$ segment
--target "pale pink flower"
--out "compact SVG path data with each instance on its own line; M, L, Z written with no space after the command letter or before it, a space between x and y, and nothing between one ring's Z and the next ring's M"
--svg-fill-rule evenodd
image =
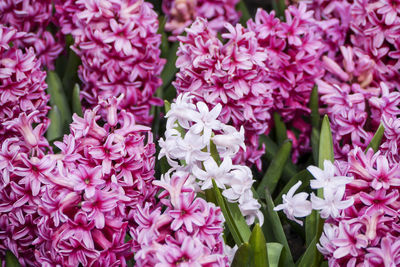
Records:
M305 217L311 214L312 209L311 208L311 202L307 200L308 194L304 192L299 193L295 195L295 191L299 188L302 183L299 181L292 187L290 189L286 195L285 193L282 197L283 203L278 205L273 209L276 211L283 210L288 219L293 220L301 225L304 223L295 217Z

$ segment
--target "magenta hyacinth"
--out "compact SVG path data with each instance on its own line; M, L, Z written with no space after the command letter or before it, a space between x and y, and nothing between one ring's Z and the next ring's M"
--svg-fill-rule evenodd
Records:
M35 56L35 52L31 47L24 50L9 46L10 43L17 42L26 36L26 33L19 32L14 29L5 27L0 25L0 90L1 94L0 103L0 142L9 137L15 136L19 136L19 132L13 127L7 127L7 123L17 120L26 120L27 117L36 123L43 122L49 108L47 104L49 97L44 90L48 87L45 82L46 73L41 70L41 65ZM23 124L22 121L16 124ZM24 119L20 117L25 115Z
M82 94L85 106L92 108L98 104L99 100L124 94L124 99L120 103L120 109L126 109L133 113L138 123L149 125L152 119L149 112L152 105L162 105L162 101L153 96L156 90L161 84L160 76L165 60L160 58L160 50L161 36L157 34L158 26L157 14L153 10L151 4L141 0L85 1L68 0L68 1L57 1L56 12L60 18L59 22L63 33L72 35L75 42L72 48L82 60L78 73L80 78L84 85Z
M335 154L337 158L345 158L350 150L357 146L365 149L380 123L387 123L392 118L398 116L399 91L400 86L399 79L400 68L399 59L399 41L400 12L397 1L384 1L368 0L348 1L344 0L338 1L312 0L314 1L306 1L310 10L315 10L314 17L317 22L326 53L322 58L323 66L327 71L325 75L317 81L325 114L329 115L335 140Z
M177 36L184 32L185 28L189 26L198 18L205 18L208 22L208 29L214 31L220 31L224 29L224 25L226 22L235 24L239 21L240 13L235 8L239 0L167 0L162 2L162 7L163 11L166 15L167 19L165 26L166 31L172 32L170 39L175 40Z
M33 48L23 50L16 47L10 47L9 43L15 43L28 35L0 25L0 90L1 94L0 103L0 141L1 145L0 156L0 257L3 258L6 251L9 250L16 255L23 266L32 266L34 262L34 248L31 244L38 234L35 222L39 216L37 210L43 193L42 186L47 183L47 175L54 169L55 163L50 157L45 155L51 149L44 135L49 123L46 115L49 108L46 104L49 98L45 91L46 87L45 80L46 74L42 71L40 62L35 56Z
M53 20L52 13L52 0L46 0L39 1L33 0L5 0L0 2L0 24L14 28L19 31L28 33L22 39L18 39L16 43L19 47L33 47L37 58L39 59L42 65L50 69L54 69L54 62L63 50L63 45L56 39L54 37L47 28Z
M400 200L399 196L400 180L399 162L392 163L379 151L375 154L371 148L366 154L358 147L349 153L348 159L343 161L336 161L335 175L353 177L352 181L347 184L343 199L354 199L354 204L340 211L340 216L327 218L325 222L324 231L318 247L321 252L328 260L330 266L397 266L400 262L399 226L400 226L399 214Z
M308 106L310 94L314 83L314 79L322 75L322 70L319 66L319 50L321 43L315 35L308 28L316 28L311 12L303 13L305 6L300 4L299 8L290 7L286 14L286 22L282 22L274 16L274 11L270 14L262 10L257 11L255 22L249 20L247 29L239 25L224 24L228 33L222 34L226 41L222 42L218 39L216 33L209 30L207 21L200 19L196 20L186 31L188 36L177 37L181 43L178 52L178 59L176 65L180 70L174 83L178 93L188 91L212 107L220 103L224 106L220 118L224 123L231 123L238 129L243 125L246 133L247 151L237 157L236 161L246 162L251 165L256 164L261 169L260 158L265 148L259 148L258 138L259 134L267 134L271 127L271 112L276 111L281 114L284 120L301 132L299 136L292 135L297 153L309 150L309 138L310 128L301 117L310 113Z
M46 186L42 186L43 196L38 211L40 215L36 222L38 226L39 235L34 241L37 266L45 264L52 266L59 264L63 266L76 266L80 264L84 266L103 266L107 265L126 266L126 261L133 257L131 241L124 241L130 228L135 229L138 222L134 219L136 215L146 203L151 204L155 202L156 187L152 183L154 177L155 149L150 128L136 124L134 117L130 112L124 110L116 112L120 99L113 98L102 102L92 110L86 109L83 119L74 114L70 135L64 135L64 142L55 142L61 150L61 154L49 155L55 165L54 170L46 175ZM105 114L100 115L101 108Z
M134 240L135 260L137 266L173 266L177 265L188 266L228 266L228 259L224 254L224 245L222 237L224 220L220 209L202 199L197 197L193 189L185 185L190 174L178 173L173 173L170 178L163 181L154 181L153 183L164 190L159 196L161 205L153 206L149 203L143 208L140 208L134 218L139 227L131 229L131 235Z

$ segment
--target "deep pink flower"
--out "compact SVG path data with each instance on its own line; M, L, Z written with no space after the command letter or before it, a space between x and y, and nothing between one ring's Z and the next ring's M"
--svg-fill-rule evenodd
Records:
M166 189L159 195L161 201L159 206L152 207L148 205L138 213L135 218L138 222L139 226L131 229L131 234L134 238L135 261L138 266L174 266L179 263L184 266L201 266L205 265L216 266L228 266L227 257L223 255L222 230L222 224L223 220L220 209L200 198L196 198L193 189L187 188L184 184L188 178L188 174L182 173L174 173L172 177L161 181L154 181L154 183ZM161 208L166 210L161 213Z
M171 229L176 231L178 229L184 224L188 232L191 233L193 230L193 225L202 226L205 224L204 214L205 210L205 203L198 199L194 201L195 195L194 191L193 193L181 195L179 198L179 202L173 207L174 209L169 212L171 217L174 219L171 225Z
M218 0L214 1L204 0L168 0L162 2L162 8L167 17L167 21L165 25L165 29L174 35L169 38L172 40L176 40L176 36L180 35L184 30L188 26L199 17L206 18L209 22L210 31L222 31L224 26L225 22L234 23L238 22L240 13L234 9L239 0Z
M333 254L333 258L339 259L349 255L353 257L357 257L361 252L362 254L362 249L367 248L368 242L365 236L359 233L359 229L363 226L355 223L350 225L351 224L347 223L339 223L338 236L334 239L332 241L333 244L338 247Z
M28 33L21 39L17 40L16 45L21 48L28 47L34 47L36 56L44 66L46 66L51 69L54 69L54 65L55 59L59 56L63 49L63 45L59 42L57 42L47 28L50 24L52 20L52 1L48 0L40 1L25 1L5 0L0 3L0 24L17 29L19 31Z
M60 17L61 29L64 34L71 34L75 41L72 48L82 60L82 64L79 69L78 74L84 85L82 92L85 107L94 107L100 102L114 96L125 95L120 99L118 108L128 110L134 114L136 122L150 125L152 118L149 114L151 105L162 105L162 101L153 95L162 82L159 76L166 61L160 58L160 50L161 36L157 34L158 26L157 14L152 10L152 5L142 0L127 1L129 0L106 2L108 1L82 1L70 0L68 1L56 1L56 14Z

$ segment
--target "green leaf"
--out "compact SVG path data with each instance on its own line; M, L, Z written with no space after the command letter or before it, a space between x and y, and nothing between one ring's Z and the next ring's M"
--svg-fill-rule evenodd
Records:
M22 265L20 265L18 260L15 256L11 251L7 250L6 252L5 261L5 266L8 267L19 267Z
M319 158L318 162L319 168L323 169L324 161L325 160L329 160L333 162L334 160L334 154L333 145L332 134L328 116L326 115L325 115L322 122L320 137L319 152Z
M246 26L247 21L251 18L250 14L247 7L245 3L245 1L241 0L240 1L237 6L237 8L242 14L241 18L240 19L240 23L244 26Z
M67 132L69 129L69 125L72 120L71 113L65 93L63 90L60 78L58 76L54 71L48 71L46 81L48 86L47 90L50 95L50 102L51 106L57 106L60 112L62 125L63 125L63 133Z
M253 259L254 267L268 267L269 265L267 249L266 241L263 233L258 223L254 226L254 227L249 240L249 243L251 247L253 254Z
M273 115L275 126L275 130L276 138L278 145L282 145L283 143L287 138L287 132L286 127L280 115L276 112Z
M162 98L164 89L168 87L174 78L175 75L178 70L175 65L177 59L177 55L176 54L179 46L179 42L174 42L172 46L170 48L168 52L168 55L166 63L163 70L161 74L161 78L163 82L162 86L158 89L156 94L158 98L159 97Z
M282 145L278 151L275 158L273 159L264 176L257 189L257 192L260 198L264 198L265 188L268 188L269 192L273 193L282 173L286 162L290 155L291 147L292 149L292 144L290 140L286 140Z
M315 237L317 233L317 227L319 216L318 212L316 210L312 210L312 213L308 216L306 217L305 224L306 243L307 246L309 246Z
M60 111L58 110L57 106L56 107L55 104L49 112L48 117L50 120L50 124L48 129L46 133L46 138L51 142L63 136L63 128Z
M274 211L275 206L272 198L267 188L265 193L266 207L264 211L264 219L265 221L263 225L263 229L264 233L270 233L273 235L273 239L266 234L268 240L272 240L281 244L285 247L286 251L285 255L282 255L283 259L284 265L288 267L294 265L289 245L286 238L281 222L278 215L276 211Z
M205 193L205 198L207 202L210 202L216 204L214 205L218 205L218 203L215 195L213 191L213 189L208 189L204 191Z
M365 150L366 153L371 147L373 149L375 153L377 152L381 143L381 141L383 137L385 128L384 128L383 124L380 124L379 127L374 135L372 139Z
M305 252L299 260L297 264L295 264L299 267L312 267L314 263L314 260L316 256L316 238L315 236L308 246Z
M311 112L311 123L312 127L311 138L311 142L313 158L315 163L318 164L318 160L320 133L320 117L319 108L318 89L317 85L315 85L312 90L310 97L310 102L309 104Z
M273 8L275 10L276 14L276 16L282 20L284 20L284 13L286 8L285 1L286 0L272 0Z
M238 250L236 252L232 262L231 267L249 267L252 265L250 264L252 253L251 248L249 244L249 243L246 242L239 246Z
M272 243L267 243L268 258L269 264L270 267L278 267L279 265L282 252L283 248L284 249L283 245L279 243L271 242Z
M168 113L170 111L171 107L171 105L169 101L165 100L164 101L164 105L165 113Z
M212 157L219 166L221 163L221 159L218 152L216 145L210 140L210 152Z
M236 244L239 246L243 243L248 241L250 236L251 232L237 204L238 203L231 203L226 201L222 195L214 180L213 181L213 191L215 195L216 200L224 216L226 223L233 238Z
M79 84L75 84L74 89L73 87L72 100L72 110L74 114L75 112L78 116L83 117L83 113L82 108L80 97L80 89Z
M68 97L68 99L71 99L71 95L73 94L73 90L74 86L79 80L77 73L78 68L81 63L80 57L76 55L74 51L70 49L68 49L68 57L67 66L64 74L62 77L62 85L65 92Z
M278 150L278 146L272 141L270 137L263 135L261 135L259 139L260 143L265 145L266 146L266 150L264 155L267 160L272 161L276 154ZM290 161L287 161L284 167L282 174L282 178L284 182L285 182L289 181L292 177L298 173L297 166L292 163L292 161L288 160Z
M161 47L160 45L161 51L161 57L163 58L167 58L168 56L169 46L168 37L165 30L164 31L165 24L167 20L165 16L159 16L159 25L158 34L161 34Z
M274 201L275 205L281 204L282 202L282 198L283 194L287 194L291 187L295 185L298 181L301 181L302 183L298 190L298 191L302 191L306 190L309 186L309 182L313 177L310 173L310 172L306 170L302 170L302 171L298 173L289 180L279 194L275 199Z
M310 102L309 104L311 112L311 124L313 128L319 129L320 127L320 121L319 104L318 93L318 89L317 85L315 85L312 90L310 97Z
M312 127L311 136L311 142L313 159L316 165L317 163L318 165L319 155L319 149L320 137L320 133L319 129Z

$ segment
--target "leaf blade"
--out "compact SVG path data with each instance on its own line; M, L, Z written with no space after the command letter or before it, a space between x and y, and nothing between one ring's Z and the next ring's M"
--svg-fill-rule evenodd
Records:
M292 142L290 140L286 140L282 145L278 151L275 158L273 159L257 189L257 193L261 198L265 197L265 188L268 188L269 192L273 193L280 178L282 174L285 165L289 157L292 146Z
M252 249L253 253L254 265L252 266L257 267L267 267L270 265L269 264L266 241L263 233L258 223L254 226L254 227L249 240L249 243Z
M381 143L381 141L383 137L385 129L382 123L381 123L378 128L370 142L365 150L366 153L371 147L373 149L375 153L377 152Z

